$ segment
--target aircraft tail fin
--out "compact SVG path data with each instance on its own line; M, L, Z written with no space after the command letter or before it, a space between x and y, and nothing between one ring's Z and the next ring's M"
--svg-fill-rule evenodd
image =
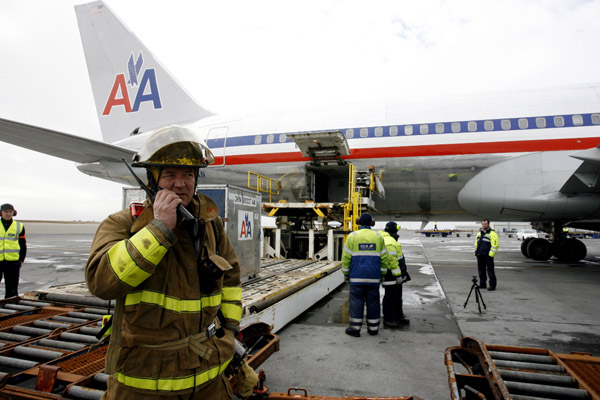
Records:
M106 142L113 142L125 138L135 130L146 131L170 124L182 124L192 122L209 116L213 114L196 103L190 96L142 43L102 1L96 1L89 3L75 6L79 27L103 138Z

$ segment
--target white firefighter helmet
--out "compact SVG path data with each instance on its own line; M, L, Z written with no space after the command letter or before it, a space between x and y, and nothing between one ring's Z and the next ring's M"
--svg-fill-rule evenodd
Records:
M205 167L214 162L214 156L203 140L199 138L192 130L181 126L172 125L158 129L153 133L139 151L133 158L132 166L137 167L183 167L200 168Z

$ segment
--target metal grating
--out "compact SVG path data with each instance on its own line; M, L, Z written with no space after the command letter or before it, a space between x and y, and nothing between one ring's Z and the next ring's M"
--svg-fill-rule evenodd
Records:
M105 345L87 353L85 353L67 360L61 363L57 364L61 369L62 371L82 376L88 376L96 373L104 369L105 365L105 356L109 345Z
M37 312L25 315L16 316L5 320L0 321L0 329L8 328L14 326L28 323L37 320L48 318L57 315L66 313L73 310L69 309L41 309Z
M564 358L558 355L561 360L570 370L576 376L577 380L585 384L587 390L593 392L596 396L600 396L600 362L598 358L592 361L591 357L582 357L577 359L569 357L570 358Z

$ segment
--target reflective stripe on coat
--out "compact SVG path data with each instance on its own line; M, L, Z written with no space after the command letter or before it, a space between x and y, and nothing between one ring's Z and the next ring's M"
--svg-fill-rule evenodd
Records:
M371 285L379 285L382 276L387 272L388 264L388 256L386 247L383 238L379 233L367 228L361 228L357 231L353 232L348 236L343 250L342 259L342 272L349 276L350 284Z

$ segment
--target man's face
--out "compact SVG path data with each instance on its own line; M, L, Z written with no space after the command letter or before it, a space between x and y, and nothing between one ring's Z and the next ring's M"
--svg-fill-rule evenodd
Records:
M2 217L4 220L8 220L12 219L14 214L14 210L10 209L6 209L1 212Z
M482 223L481 224L483 229L486 230L487 230L489 225L488 221L482 221Z
M166 167L162 169L158 182L159 187L175 192L180 198L184 207L188 205L191 201L195 190L195 171L193 168L179 167Z

